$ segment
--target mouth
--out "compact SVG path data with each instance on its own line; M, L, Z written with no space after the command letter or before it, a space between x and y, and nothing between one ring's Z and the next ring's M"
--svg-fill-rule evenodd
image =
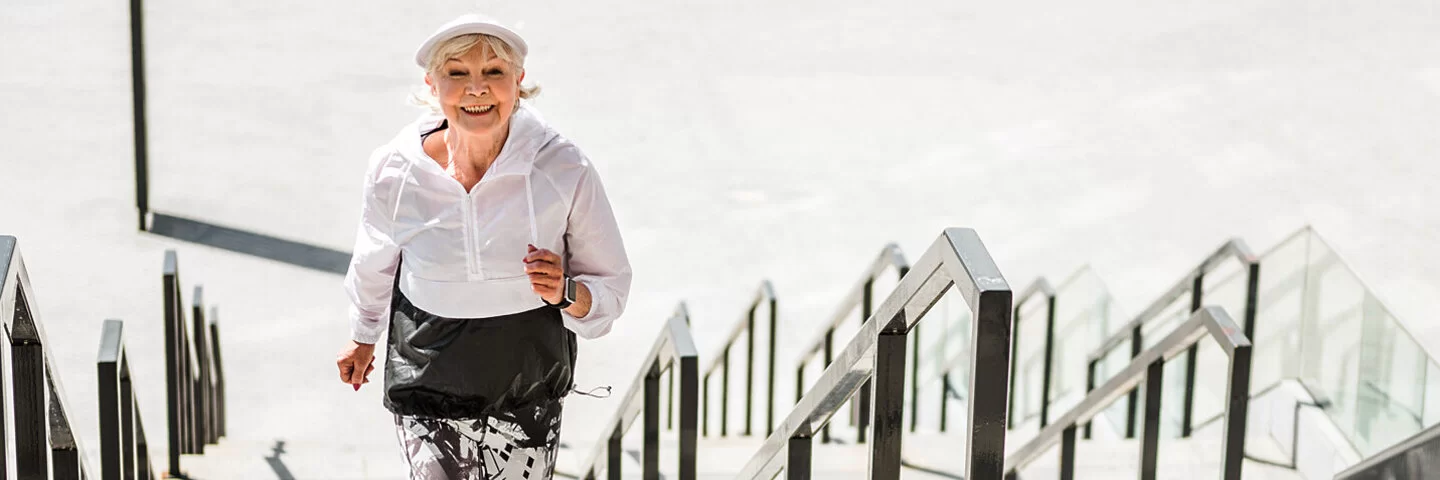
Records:
M465 113L471 115L484 115L493 111L495 106L493 105L479 105L475 106L463 106L458 108Z

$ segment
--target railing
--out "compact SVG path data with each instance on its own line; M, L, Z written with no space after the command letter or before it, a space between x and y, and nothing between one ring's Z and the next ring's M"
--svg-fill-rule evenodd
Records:
M609 479L620 480L622 471L622 440L637 418L644 412L643 431L642 478L649 480L659 480L660 390L660 376L666 371L679 371L680 393L679 480L695 480L696 476L699 379L698 370L698 354L690 328L688 312L683 303L668 321L652 349L645 359L639 374L621 403L615 418L605 425L610 429L598 444L588 465L582 472L586 480L596 480L601 471L606 471Z
M1011 290L973 229L947 229L900 281L895 289L862 325L857 335L839 354L750 461L736 478L772 478L784 469L790 479L810 478L813 436L819 433L837 410L873 378L875 390L874 440L870 443L870 478L897 479L900 475L907 337L930 309L954 285L973 311L972 357L968 431L969 455L963 477L975 480L999 479L1002 473L1005 435L1007 389L991 387L1004 385L1009 363Z
M101 456L101 479L106 480L148 480L154 478L154 472L151 466L147 440L132 383L131 376L123 339L123 323L119 320L106 320L103 326L101 343L97 362Z
M796 362L796 391L797 403L805 389L804 374L807 363L821 353L826 368L833 363L833 342L836 329L848 319L852 310L860 306L860 322L865 322L871 315L873 308L873 293L875 280L885 272L892 269L903 279L911 268L897 244L888 244L881 252L866 271L861 280L850 290L816 339L810 343ZM862 388L857 400L858 441L864 444L871 415L871 384L867 381ZM920 340L919 331L914 331L915 366L919 365ZM821 432L821 443L829 443L830 436L828 425ZM918 373L913 380L912 390L918 389ZM917 401L912 401L912 413L919 407ZM918 391L912 391L912 399L918 399Z
M53 370L44 329L33 308L35 300L24 262L19 252L17 239L12 236L0 236L0 311L4 327L0 334L0 366L9 365L11 369L0 368L0 476L14 474L23 479L73 479L90 478L92 470L87 466L79 440L72 432L64 390ZM13 420L13 425L6 424L6 420Z
M1087 368L1087 390L1093 388L1099 379L1096 370L1097 366L1112 350L1130 341L1131 359L1136 358L1144 348L1143 328L1154 319L1159 317L1187 292L1191 297L1190 312L1199 309L1204 299L1205 277L1228 259L1236 259L1245 267L1247 284L1245 296L1245 306L1241 325L1247 339L1254 337L1255 321L1260 269L1259 260L1241 239L1232 239L1219 248L1128 324L1103 342L1089 357ZM1196 350L1193 346L1186 352L1184 386L1184 399L1182 404L1181 437L1188 437L1192 434L1196 363ZM1138 390L1130 392L1125 421L1125 438L1134 438L1138 411ZM1085 438L1090 438L1090 425L1085 427Z
M1435 478L1440 475L1440 437L1440 425L1432 426L1409 438L1348 468L1335 476L1335 480L1375 480Z
M767 280L762 282L754 298L747 307L745 316L739 321L723 343L721 354L704 369L702 380L702 391L701 435L709 436L709 398L710 378L717 369L722 370L721 387L719 436L725 437L728 432L730 357L731 349L742 333L746 333L745 408L744 436L752 435L752 418L753 414L756 310L763 305L767 305L769 313L768 328L766 410L766 436L773 432L776 364L777 301L772 284Z
M1018 355L1020 335L1016 334L1020 327L1022 307L1032 298L1042 298L1045 302L1045 327L1039 419L1039 425L1042 429L1048 425L1056 313L1056 290L1046 278L1038 279L1014 301L1012 324L1011 349L1012 355ZM1009 384L1010 398L1008 427L1013 430L1017 425L1017 409L1015 403L1017 397L1016 380L1019 376L1017 371L1021 362L1013 359L1010 364ZM948 375L949 368L943 373Z
M173 249L165 252L163 276L165 345L167 372L167 397L169 426L168 471L173 475L183 474L180 465L180 454L204 454L204 445L216 443L225 430L223 384L223 372L219 363L218 327L214 322L206 323L202 287L195 287L191 316L192 322L186 322L179 276L177 255Z
M1097 389L1090 391L1082 402L1040 432L1037 436L1005 459L1006 480L1017 479L1018 471L1039 458L1057 442L1061 443L1060 454L1060 478L1066 480L1074 479L1076 436L1077 425L1087 423L1128 391L1138 391L1140 382L1145 381L1145 413L1143 438L1140 443L1140 480L1154 480L1157 475L1164 365L1166 361L1192 349L1209 333L1230 357L1223 439L1222 479L1240 480L1243 463L1246 423L1248 408L1252 348L1248 338L1224 310L1216 307L1204 307L1155 345L1134 356L1129 366Z

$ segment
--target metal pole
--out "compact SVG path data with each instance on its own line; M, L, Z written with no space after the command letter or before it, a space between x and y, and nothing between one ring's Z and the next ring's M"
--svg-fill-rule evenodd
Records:
M1016 406L1016 385L1018 374L1018 361L1011 361L1009 367L1009 379L1008 386L1010 394L1008 399L1007 418L1007 429L1014 429L1017 423ZM1011 355L1019 355L1018 343L1020 335L1014 333L1019 331L1019 323L1022 318L1020 311L1020 306L1016 305L1012 310L1012 331L1010 349Z
M694 357L681 357L678 365L672 365L672 373L679 371L681 387L680 408L680 425L679 466L680 480L696 480L697 460L697 442L696 429L698 421L697 415L698 371L698 359Z
M1159 432L1161 425L1161 401L1162 397L1164 364L1163 360L1157 360L1148 365L1145 389L1145 407L1144 434L1141 443L1141 457L1140 480L1155 480L1157 472Z
M659 382L660 368L657 361L651 368L651 372L645 377L643 410L644 414L643 461L642 479L647 480L659 480L659 475L660 397L660 386Z
M1230 364L1230 376L1227 395L1228 401L1225 419L1223 472L1225 480L1238 480L1242 478L1248 411L1253 346L1236 346L1231 355Z
M149 212L149 192L147 119L145 107L146 103L146 85L143 34L143 0L129 0L130 12L132 83L135 168L135 184L136 204L138 212L138 227L140 231L148 231L146 218Z
M1076 436L1076 426L1072 424L1065 429L1062 433L1060 468L1060 480L1074 480Z
M867 431L871 421L871 408L873 384L873 379L867 379L861 388L856 406L857 410L857 443L867 443ZM873 291L874 277L867 281L863 294L860 322L862 326L872 313ZM903 371L901 377L903 378Z
M1012 293L1008 290L981 291L973 317L971 343L970 385L967 394L969 417L966 427L970 448L964 477L968 479L992 479L1002 476L1006 431L1005 425L1008 390L994 387L1007 385L1004 377L1009 370L1010 354Z
M1136 434L1136 423L1138 411L1139 394L1138 390L1132 390L1129 395L1127 410L1125 439L1135 438ZM1131 346L1131 357L1132 359L1138 356L1142 349L1143 339L1141 329L1141 325L1136 325L1132 331Z
M106 480L121 480L125 477L122 471L124 467L122 437L122 418L121 407L122 397L120 383L119 361L118 357L106 359L111 338L120 336L117 326L107 321L102 332L101 361L97 362L98 404L101 459L101 479Z
M1049 296L1047 304L1046 333L1043 356L1041 396L1040 417L1040 428L1042 429L1048 426L1049 417L1050 397L1053 367L1053 357L1056 314L1055 304L1056 300L1054 296Z
M728 434L728 423L729 377L729 357L730 347L728 346L723 350L722 357L722 375L721 379L722 383L721 389L720 410L720 436L725 438Z
M786 467L786 480L809 480L811 476L812 449L813 439L809 437L791 437L788 442L788 459Z
M49 389L47 383L43 345L36 343L16 343L12 337L12 357L14 373L15 434L16 452L16 465L19 478L26 479L30 478L49 479L52 463L49 428ZM27 312L17 312L17 316L29 314Z
M1086 388L1086 396L1095 389L1097 360L1093 360L1088 363L1087 369ZM1092 433L1092 422L1088 421L1084 424L1083 431L1083 439L1091 439Z
M754 372L755 350L754 309L752 308L747 317L746 377L745 378L746 383L745 396L745 419L743 436L752 436L753 399L754 393Z
M874 380L875 396L874 440L871 444L870 479L898 480L900 476L904 410L906 353L907 339L906 334L886 332L879 335L875 360ZM897 319L903 324L904 317Z
M769 303L770 310L768 342L769 348L767 370L768 379L766 407L767 411L766 432L767 437L772 434L775 422L775 391L777 338L776 340L777 324L776 300L772 299Z
M832 328L826 331L824 347L824 367L821 368L823 378L823 371L828 368L832 361L832 354L834 329ZM828 421L822 428L821 443L826 444L830 443L830 430Z
M948 398L950 387L948 371L942 375L941 400L939 418L939 432L944 433L947 429L948 420L947 416L948 412Z
M913 337L913 347L911 367L910 424L910 430L912 433L918 431L919 395L919 387L920 383L919 372L921 358L920 354L922 347L919 334L920 325L916 324L912 329L909 335Z
M184 426L182 405L183 401L181 375L182 370L179 345L183 345L179 337L178 320L180 299L179 294L178 266L176 262L175 252L169 250L166 254L167 269L175 269L163 276L164 325L167 387L168 434L168 472L172 475L181 475L180 462L183 439L182 433Z
M1194 397L1198 348L1198 344L1192 344L1187 350L1185 356L1185 371L1182 410L1181 429L1181 438L1189 438L1192 432ZM1200 309L1203 301L1203 281L1205 276L1203 273L1195 276L1192 287L1190 312L1194 313Z
M702 411L701 416L701 436L708 436L708 423L709 387L710 374L708 373L702 378L702 384L701 407Z
M612 434L607 447L607 477L611 480L622 480L622 459L623 447L622 443L623 435L623 431L620 426L616 426L615 430Z

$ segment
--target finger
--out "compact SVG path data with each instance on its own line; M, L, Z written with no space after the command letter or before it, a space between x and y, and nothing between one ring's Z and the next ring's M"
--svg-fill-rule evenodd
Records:
M375 370L375 365L374 367L373 362L366 370L364 375L364 379L363 383L369 383L369 382L368 376Z
M546 249L537 249L530 252L525 258L525 263L538 262L536 261L558 264L560 261L560 256L554 252Z
M532 288L543 288L549 290L558 290L560 286L560 279L556 277L538 277L531 276L531 282Z
M348 383L353 369L353 366L347 364L345 365L341 365L339 369L340 377L340 381Z
M538 250L533 244L527 244L527 253L530 252L534 252Z
M348 383L354 384L358 384L363 383L364 378L363 369L357 368L359 365L358 361L352 369L352 373Z
M525 265L526 274L552 276L561 276L563 270L557 265L548 263L536 262Z

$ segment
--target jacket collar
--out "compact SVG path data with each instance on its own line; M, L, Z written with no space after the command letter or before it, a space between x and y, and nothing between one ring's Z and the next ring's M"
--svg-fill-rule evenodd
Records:
M521 101L520 106L510 119L510 131L499 155L486 173L483 181L493 178L511 175L526 175L530 173L539 150L554 134L535 110L528 103ZM409 127L403 130L398 140L407 160L421 164L421 168L428 168L431 172L443 174L443 170L435 160L425 153L421 140L420 135L439 126L444 119L443 115L427 112Z

